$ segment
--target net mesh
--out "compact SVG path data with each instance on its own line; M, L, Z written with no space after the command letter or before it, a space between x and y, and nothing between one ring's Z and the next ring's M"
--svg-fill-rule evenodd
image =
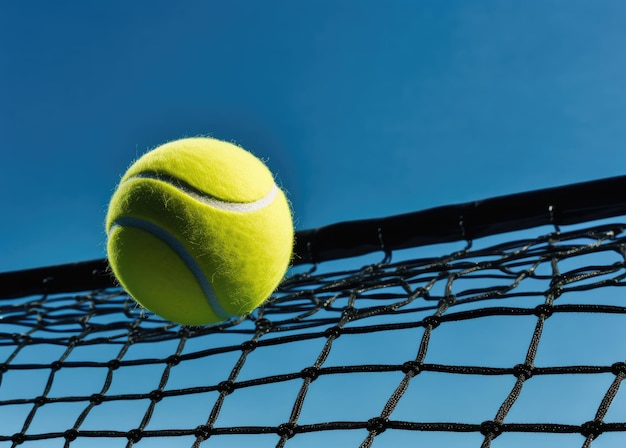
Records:
M568 227L546 226L470 241L444 243L294 267L270 301L249 316L214 326L182 327L168 323L138 307L124 291L111 287L65 293L27 295L0 301L0 446L132 447L212 446L404 446L411 444L467 447L622 446L626 440L626 396L620 385L626 374L626 303L622 286L626 285L626 226L618 218Z

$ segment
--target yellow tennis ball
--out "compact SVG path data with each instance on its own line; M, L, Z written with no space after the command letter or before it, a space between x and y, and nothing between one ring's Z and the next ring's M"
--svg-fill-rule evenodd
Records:
M132 297L144 307L170 321L188 325L210 324L249 313L270 296L283 277L290 262L294 238L294 233L290 208L284 193L277 187L270 171L258 158L234 144L210 138L187 138L165 144L141 156L126 172L111 199L106 219L107 249L110 266L120 283Z

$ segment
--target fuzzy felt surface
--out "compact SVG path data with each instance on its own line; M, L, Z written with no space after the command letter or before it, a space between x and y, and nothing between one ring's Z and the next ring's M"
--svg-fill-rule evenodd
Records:
M164 153L178 161L168 166L162 155L149 153L129 169L111 200L106 222L109 262L122 286L144 307L173 322L190 325L199 325L219 322L230 316L247 314L269 297L283 277L291 259L294 234L290 208L284 193L276 188L270 172L258 159L241 149L214 143L213 139L194 139L193 146L183 141L180 155L167 143ZM206 188L212 198L244 198L248 201L261 201L270 194L268 202L249 209L222 209L195 197L169 177L183 178L184 185L190 185L201 194ZM167 168L167 178L136 176L141 172L165 172ZM219 172L205 178L203 174L219 166ZM210 151L198 150L200 144L208 145ZM216 300L222 309L210 305ZM212 183L217 176L221 182ZM162 146L152 152L161 152ZM240 173L244 167L247 175Z
M268 194L274 185L274 179L272 174L262 161L249 152L231 143L209 138L186 138L167 143L147 153L133 163L122 178L121 183L134 176L148 172L176 178L197 190L220 200L228 202L253 202Z

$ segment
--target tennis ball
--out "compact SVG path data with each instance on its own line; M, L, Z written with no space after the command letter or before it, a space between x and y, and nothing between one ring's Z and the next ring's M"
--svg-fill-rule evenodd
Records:
M106 217L107 247L109 263L119 282L140 305L170 321L187 325L212 324L249 313L270 296L283 277L290 262L294 238L294 233L290 208L284 193L277 187L270 171L258 158L234 144L210 138L186 138L162 145L140 157L125 173L111 199Z

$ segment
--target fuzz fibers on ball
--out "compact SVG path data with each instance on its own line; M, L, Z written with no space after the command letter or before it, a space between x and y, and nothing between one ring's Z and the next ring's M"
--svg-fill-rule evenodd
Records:
M210 324L249 313L269 297L285 274L291 258L294 236L290 207L282 190L276 186L272 173L258 158L234 144L210 138L187 138L165 144L141 156L126 172L111 199L106 219L108 261L119 282L134 299L147 309L173 322L188 325Z

